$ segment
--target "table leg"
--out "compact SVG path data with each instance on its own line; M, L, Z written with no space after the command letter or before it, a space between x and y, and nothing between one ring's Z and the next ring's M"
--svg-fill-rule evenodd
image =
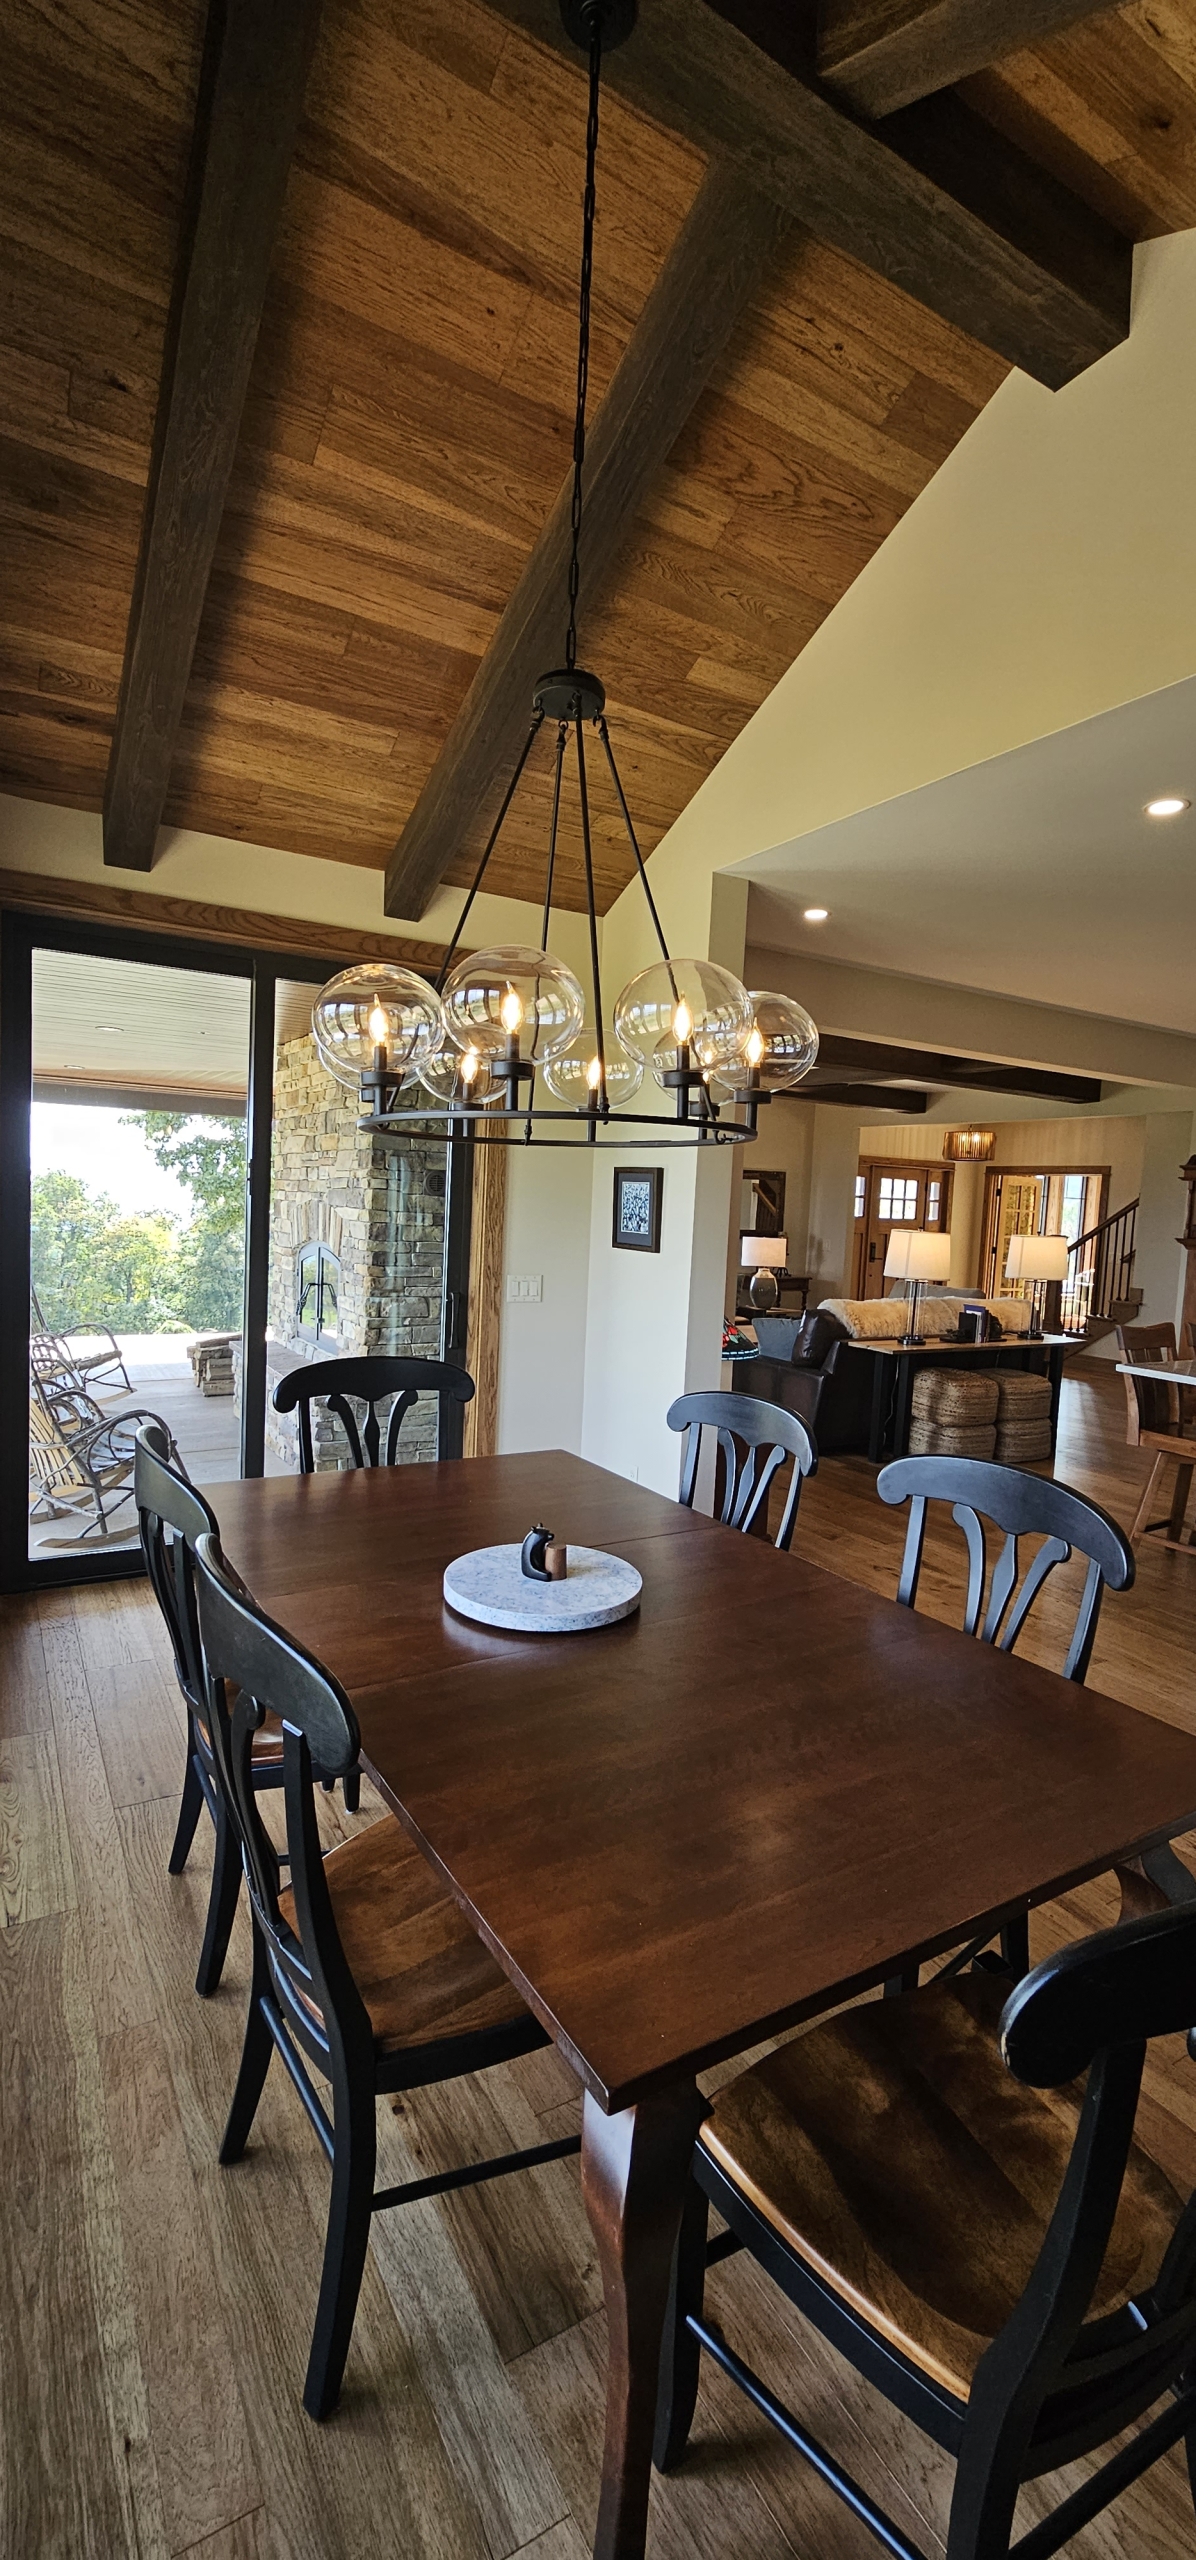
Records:
M914 1357L903 1351L896 1354L897 1388L893 1428L893 1453L896 1458L907 1454L912 1406L912 1393L916 1364Z
M609 2347L605 2448L593 2560L642 2560L645 2544L660 2352L672 2263L695 2136L707 2108L693 2081L679 2083L619 2114L605 2115L589 2093L584 2097L581 2170L583 2198L594 2234L603 2280Z
M1051 1388L1050 1419L1051 1455L1053 1460L1056 1450L1063 1369L1066 1345L1051 1345L1048 1352L1047 1371Z
M872 1353L873 1367L868 1456L872 1462L879 1463L884 1455L884 1442L888 1389L891 1382L888 1359L880 1353Z

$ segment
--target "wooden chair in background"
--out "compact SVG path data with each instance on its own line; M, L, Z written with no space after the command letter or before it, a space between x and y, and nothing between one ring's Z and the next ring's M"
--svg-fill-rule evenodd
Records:
M288 1373L279 1382L272 1397L276 1411L286 1414L297 1410L300 1472L311 1475L316 1467L311 1420L312 1402L325 1401L343 1427L353 1469L399 1463L399 1434L406 1415L416 1403L421 1389L437 1393L443 1423L446 1404L463 1406L475 1396L474 1380L463 1367L445 1361L378 1354L308 1363ZM392 1399L383 1445L378 1407ZM361 1429L354 1405L367 1408Z
M803 1480L817 1468L817 1451L811 1434L797 1415L756 1397L715 1390L687 1394L673 1401L666 1418L669 1429L685 1434L679 1494L680 1503L692 1508L695 1496L703 1430L708 1427L716 1430L718 1462L715 1496L717 1518L746 1534L767 1537L768 1500L772 1483L789 1458L793 1459L791 1482L773 1544L785 1552L790 1547Z
M375 2192L377 2096L456 2078L547 2045L549 2039L397 1819L388 1815L322 1856L315 1820L313 1768L338 1775L356 1766L360 1739L351 1703L329 1673L260 1612L233 1580L212 1536L202 1536L196 1546L196 1593L206 1681L206 1713L221 1784L242 1849L254 1924L253 1975L242 2060L219 2158L227 2166L243 2155L274 2049L278 2049L332 2168L332 2190L319 2299L303 2397L309 2416L324 2419L336 2405L352 2329L373 2213L577 2153L581 2142L572 2136ZM257 1810L253 1750L264 1715L281 1719L289 1880L284 1890L277 1853ZM312 2077L313 2072L331 2086L331 2123Z
M1183 1384L1126 1375L1123 1380L1127 1402L1127 1444L1154 1451L1154 1460L1129 1534L1131 1546L1146 1537L1170 1550L1189 1555L1196 1551L1196 1529L1185 1539L1184 1522L1196 1461L1196 1382L1189 1381L1186 1399ZM1172 1365L1179 1357L1174 1325L1165 1323L1116 1328L1121 1359ZM1169 1459L1177 1466L1170 1513L1164 1518L1150 1522L1147 1517L1156 1493L1162 1471Z
M1196 2197L1185 2204L1133 2136L1147 2041L1189 2027L1196 2003L1196 1913L1167 1912L1084 1940L1048 1958L1002 2003L998 1985L981 1975L847 2010L775 2052L720 2091L695 2146L694 2179L678 2245L658 2407L656 2463L671 2470L684 2456L704 2349L899 2560L923 2556L731 2347L703 2303L706 2266L744 2247L837 2352L957 2462L947 2539L948 2560L995 2560L1011 2551L1047 2560L1182 2436L1196 2485ZM1161 2401L1162 2410L1016 2545L1011 2540L1020 2486L1100 2449ZM710 2203L729 2227L707 2244Z

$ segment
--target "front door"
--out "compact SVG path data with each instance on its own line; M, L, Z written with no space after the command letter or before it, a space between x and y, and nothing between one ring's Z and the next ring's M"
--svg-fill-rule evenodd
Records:
M860 1298L880 1298L886 1291L884 1268L889 1236L894 1228L940 1231L949 1224L949 1170L941 1163L920 1163L909 1160L860 1159L856 1182L854 1294Z

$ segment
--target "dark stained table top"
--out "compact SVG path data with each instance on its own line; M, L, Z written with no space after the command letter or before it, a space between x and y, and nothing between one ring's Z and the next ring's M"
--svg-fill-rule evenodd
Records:
M366 1760L383 1790L601 2105L619 2109L669 2079L701 2068L1196 1822L1196 1738L977 1642L561 1452L214 1486L226 1550L264 1607L331 1666L354 1701ZM644 1592L638 1616L597 1633L549 1639L518 1638L456 1620L440 1596L444 1565L476 1546L519 1538L538 1519L568 1542L605 1546L639 1566Z

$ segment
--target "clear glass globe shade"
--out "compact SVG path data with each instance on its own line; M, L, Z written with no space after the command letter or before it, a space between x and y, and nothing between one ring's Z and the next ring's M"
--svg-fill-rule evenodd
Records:
M356 1088L362 1071L372 1068L376 1048L384 1048L386 1066L395 1073L415 1069L439 1053L444 1041L444 1019L439 997L423 976L392 963L378 962L354 966L335 977L322 989L312 1011L312 1032L322 1065L343 1085Z
M753 1025L751 998L739 979L718 964L705 960L682 959L655 963L629 980L614 1008L614 1027L620 1045L650 1068L659 1083L677 1064L681 1045L688 1046L693 1064L713 1071L739 1058Z
M456 965L444 986L443 1003L447 1036L460 1049L476 1048L484 1058L501 1059L511 1038L517 1039L520 1058L540 1065L560 1055L583 1029L586 999L574 972L547 953L522 947L495 948L469 955Z
M644 1074L643 1065L608 1040L606 1047L604 1078L600 1072L595 1037L589 1029L546 1067L544 1081L555 1098L565 1105L585 1109L601 1096L603 1081L608 1102L614 1109L630 1101L639 1090Z
M742 1057L729 1070L721 1069L711 1079L711 1089L720 1102L748 1089L748 1070L755 1065L759 1091L772 1092L793 1088L811 1070L819 1054L819 1033L810 1015L795 999L775 991L750 991L756 1038L750 1034Z
M463 1105L484 1105L492 1099L495 1088L488 1063L477 1048L462 1052L449 1044L438 1055L424 1063L418 1071L420 1087L443 1107L455 1101Z

